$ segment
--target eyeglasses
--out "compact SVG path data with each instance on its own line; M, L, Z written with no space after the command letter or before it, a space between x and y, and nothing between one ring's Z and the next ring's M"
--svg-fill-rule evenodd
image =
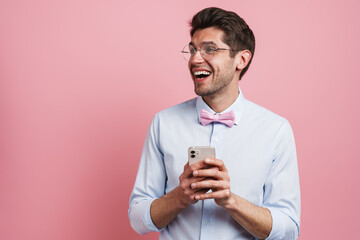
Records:
M193 45L189 44L190 45L186 45L181 52L185 60L188 61L195 55L197 51L200 51L200 54L203 59L208 61L209 59L210 61L217 51L224 50L237 51L241 51L239 50L235 50L224 48L217 48L212 45L201 45L203 46L199 49L195 48Z

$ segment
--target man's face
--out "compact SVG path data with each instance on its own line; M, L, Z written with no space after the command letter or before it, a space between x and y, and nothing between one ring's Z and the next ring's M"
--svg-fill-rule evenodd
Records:
M232 86L237 88L238 76L235 76L236 64L234 58L231 58L228 50L220 50L215 52L211 59L205 60L198 51L189 59L188 65L194 84L195 93L200 96L209 96L220 92L226 90ZM224 33L221 29L213 27L197 30L192 37L190 45L198 49L205 45L214 47L215 48L224 48L229 49L231 48L222 41ZM233 84L235 80L237 84Z

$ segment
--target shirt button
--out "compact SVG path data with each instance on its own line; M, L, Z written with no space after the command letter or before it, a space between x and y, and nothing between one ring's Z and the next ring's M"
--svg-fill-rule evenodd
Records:
M208 225L210 224L210 221L206 221L205 224Z

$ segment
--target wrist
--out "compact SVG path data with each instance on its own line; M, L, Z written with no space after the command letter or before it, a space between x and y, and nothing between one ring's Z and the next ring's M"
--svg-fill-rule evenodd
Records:
M224 200L223 207L224 209L228 211L233 211L237 209L237 204L238 206L236 197L232 192L229 197L225 202Z
M163 198L169 200L177 210L182 210L186 208L189 204L186 200L182 197L180 188L178 187L174 189L174 190L163 196Z

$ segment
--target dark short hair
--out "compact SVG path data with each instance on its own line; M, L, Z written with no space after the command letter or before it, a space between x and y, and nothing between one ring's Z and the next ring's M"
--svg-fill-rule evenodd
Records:
M252 31L244 20L234 12L228 11L218 8L214 7L210 7L202 10L195 15L189 23L190 27L191 27L190 32L191 38L198 29L204 29L210 27L216 27L224 31L224 37L223 42L227 44L231 49L236 50L249 50L252 56L248 64L242 71L240 75L240 80L247 70L251 62L254 55L255 47L255 39L254 35ZM234 57L238 51L230 51L230 57Z

